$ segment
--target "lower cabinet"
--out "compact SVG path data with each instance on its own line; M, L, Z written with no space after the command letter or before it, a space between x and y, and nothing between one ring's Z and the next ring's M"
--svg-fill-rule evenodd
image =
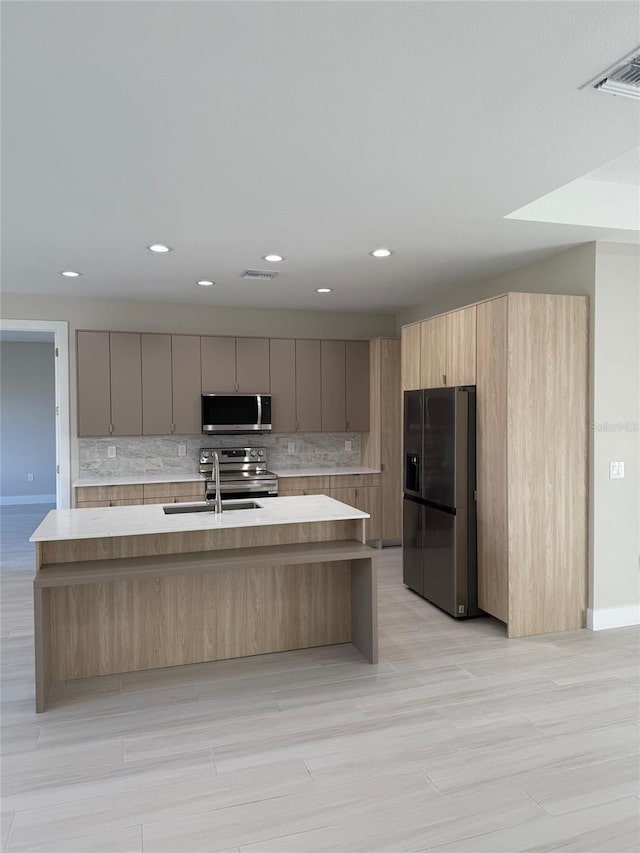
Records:
M380 539L380 474L359 474L357 475L322 475L302 477L288 477L279 479L279 496L312 495L323 494L368 513L372 516L367 523L367 540Z
M161 504L177 502L195 502L204 500L204 483L199 481L189 482L141 484L133 484L121 486L84 486L75 488L75 499L77 508L154 504Z

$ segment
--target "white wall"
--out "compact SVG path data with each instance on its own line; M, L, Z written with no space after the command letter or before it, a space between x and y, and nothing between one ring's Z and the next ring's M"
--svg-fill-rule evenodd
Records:
M0 343L1 406L0 413L0 447L1 461L0 496L4 499L22 496L32 498L45 495L55 502L56 485L55 410L55 388L54 347L52 343L4 342ZM26 480L29 472L35 475L33 482Z
M591 617L595 627L624 623L633 619L633 609L626 614L617 611L636 607L635 620L640 621L640 356L640 249L628 245L597 243L596 259L594 325L593 400L592 539L590 599ZM625 462L625 478L613 480L609 479L609 462L619 460Z

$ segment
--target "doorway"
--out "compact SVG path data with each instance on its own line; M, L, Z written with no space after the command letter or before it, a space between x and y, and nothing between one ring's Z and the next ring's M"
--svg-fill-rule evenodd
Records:
M0 416L2 420L2 484L1 505L55 503L56 508L62 509L71 507L68 333L68 324L64 322L25 320L0 320L0 344L3 356L2 372L3 376Z

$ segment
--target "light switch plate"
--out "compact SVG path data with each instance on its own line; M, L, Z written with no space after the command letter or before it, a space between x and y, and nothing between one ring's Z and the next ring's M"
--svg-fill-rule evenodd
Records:
M108 446L107 450L107 454L108 458L116 458L116 446Z
M27 481L29 482L33 482L34 480L34 474L32 473L27 473Z
M178 457L186 457L187 448L186 444L178 444Z
M347 452L351 452L352 448L352 442L349 440L345 440L345 451Z
M295 442L288 442L287 447L287 451L289 455L294 455L295 453Z
M624 461L610 461L610 479L617 479L624 478Z

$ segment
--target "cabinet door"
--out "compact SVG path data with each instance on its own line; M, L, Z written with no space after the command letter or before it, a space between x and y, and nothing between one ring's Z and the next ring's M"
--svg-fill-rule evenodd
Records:
M416 390L422 388L421 381L421 324L415 324L410 326L406 326L401 329L401 366L402 390Z
M371 518L367 521L366 530L366 539L376 539L380 537L380 487L359 487L355 489L355 500L354 507L370 514Z
M355 506L356 494L356 490L353 488L333 488L321 490L322 489L309 489L304 491L304 495L323 494L350 506Z
M137 333L119 333L110 333L111 406L112 435L133 436L142 434L142 381L141 358L141 336Z
M171 365L173 396L173 413L172 420L175 434L192 435L201 433L201 341L198 336L182 335L172 335Z
M201 363L202 393L223 393L236 391L236 340L232 337L201 337Z
M446 315L446 335L447 339L446 350L446 386L476 385L476 305L461 310L452 312Z
M446 314L424 321L420 324L421 332L421 363L420 376L422 388L436 388L447 384L446 377Z
M346 350L344 341L332 341L322 340L321 345L321 412L322 431L341 432L346 429L346 379L345 354Z
M369 428L369 341L347 341L345 347L346 369L346 429L350 431L358 431L367 432Z
M312 340L296 340L296 410L297 430L303 432L321 432L321 366L320 341Z
M270 358L268 338L236 338L236 365L237 391L242 393L259 394L268 394L270 389L270 371L269 364Z
M296 432L296 380L295 357L295 339L271 339L270 344L270 391L272 399L272 430L276 432Z
M142 430L144 435L168 435L172 433L172 373L171 336L163 334L141 334L142 367Z
M479 304L477 311L477 342L478 346L477 405L477 553L478 603L481 608L504 622L509 622L508 538L507 439L508 420L507 405L508 314L506 297Z
M90 436L109 436L111 422L109 332L78 331L76 341L78 416L78 433L79 437Z

